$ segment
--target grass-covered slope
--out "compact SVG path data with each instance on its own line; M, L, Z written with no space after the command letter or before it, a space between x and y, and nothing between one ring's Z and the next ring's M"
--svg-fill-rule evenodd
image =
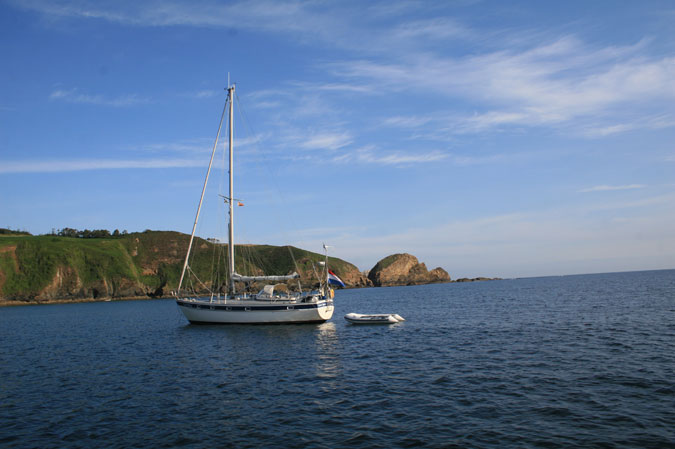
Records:
M162 296L177 287L189 239L187 235L169 231L147 231L114 238L96 238L88 239L56 236L0 235L0 299L6 301L38 302L61 299L82 299L108 297ZM260 245L235 246L238 272L242 274L288 274L298 270L304 285L309 285L315 280L313 263L323 260L323 255L295 248ZM196 237L190 264L191 269L205 285L221 285L225 282L227 245L214 244ZM339 259L329 258L329 265L349 286L362 286L368 284L356 267Z
M83 286L94 284L104 279L112 281L126 279L137 280L137 272L128 253L119 240L105 239L88 240L48 236L27 236L23 237L0 237L0 295L5 298L29 299L37 296L53 283L63 286L65 278ZM76 279L69 279L75 274Z

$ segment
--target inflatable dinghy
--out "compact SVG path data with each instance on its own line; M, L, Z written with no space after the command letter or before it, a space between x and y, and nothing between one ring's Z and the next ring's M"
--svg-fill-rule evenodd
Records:
M400 322L405 321L404 318L397 314L369 314L347 313L344 318L349 322L355 324L392 324Z

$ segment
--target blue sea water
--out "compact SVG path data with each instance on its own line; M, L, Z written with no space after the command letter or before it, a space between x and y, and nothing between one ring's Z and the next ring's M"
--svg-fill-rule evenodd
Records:
M0 308L0 447L320 447L466 447L470 448L537 447L675 448L675 270L657 271L522 279L474 283L365 289L338 291L334 319L321 325L238 326L190 326L172 300L159 300ZM352 326L342 319L347 312L400 313L407 322L382 326Z

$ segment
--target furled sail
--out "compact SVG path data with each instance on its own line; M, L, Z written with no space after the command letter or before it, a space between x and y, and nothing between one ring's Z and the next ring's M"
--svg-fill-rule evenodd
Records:
M234 272L231 278L235 281L249 282L262 281L285 281L298 278L301 276L296 272L290 275L276 276L244 276Z

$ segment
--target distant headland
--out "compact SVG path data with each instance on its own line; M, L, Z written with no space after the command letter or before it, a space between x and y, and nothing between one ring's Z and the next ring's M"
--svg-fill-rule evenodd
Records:
M93 301L112 299L134 299L167 297L176 289L190 236L175 231L111 232L106 230L82 231L66 228L48 235L33 236L26 232L0 228L0 305L11 305ZM370 271L362 272L354 265L338 258L328 257L328 265L344 282L347 288L413 285L484 280L490 278L460 279L453 281L448 273L440 267L429 270L411 254L395 254L383 258ZM235 245L236 251L242 256L238 258L237 270L251 272L299 273L302 288L315 288L317 268L324 259L324 255L289 246L255 245ZM194 255L189 265L205 285L224 285L226 267L221 264L214 273L211 263L228 245L196 238ZM261 285L239 285L256 292ZM295 280L285 287L291 290L299 288ZM199 292L201 286L192 286Z

